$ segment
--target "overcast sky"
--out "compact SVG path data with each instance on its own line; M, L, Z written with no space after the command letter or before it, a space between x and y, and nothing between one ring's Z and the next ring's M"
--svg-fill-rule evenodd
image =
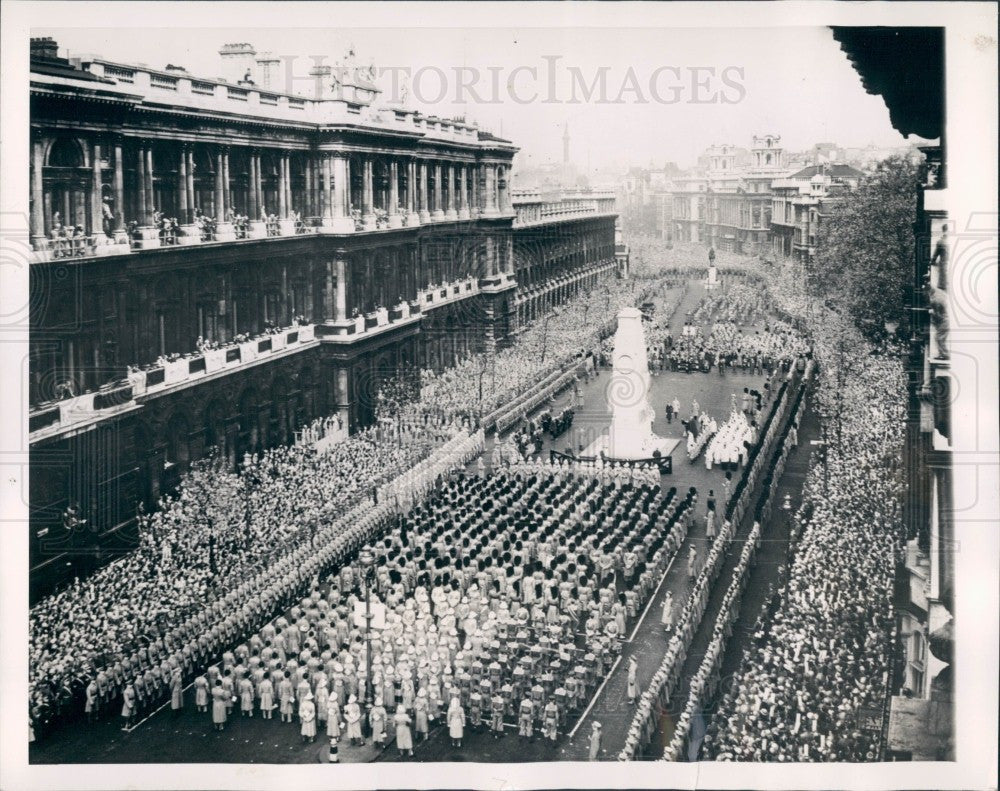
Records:
M316 29L185 29L127 30L35 29L32 34L54 36L64 56L84 53L161 68L170 62L202 76L221 76L218 48L228 42L251 42L257 50L296 58L295 71L305 76L315 56L336 64L352 45L359 60L382 69L380 83L389 94L395 77L399 84L409 83L408 105L445 117L461 115L521 145L520 165L561 160L563 124L569 124L571 158L580 169L676 162L686 168L712 142L728 142L749 148L752 134L779 133L787 150L800 150L826 140L845 146L895 146L906 142L891 126L882 98L866 94L857 75L827 28L693 29L482 29Z

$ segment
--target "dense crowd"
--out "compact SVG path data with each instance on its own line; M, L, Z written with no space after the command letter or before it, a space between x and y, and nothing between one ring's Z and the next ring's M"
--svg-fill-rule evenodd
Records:
M425 457L447 432L406 432L403 441L380 441L376 430L362 431L321 454L306 444L275 448L245 459L240 472L226 470L211 458L194 465L175 498L163 498L156 513L139 516L139 548L32 607L30 622L30 693L33 721L41 724L61 715L84 687L86 680L102 671L111 694L120 695L138 669L136 657L182 619L207 606L217 595L235 588L248 575L265 569L279 556L314 535L319 526L374 492L375 487Z
M736 536L745 513L751 507L757 481L762 479L768 457L779 438L791 405L789 388L781 387L773 410L766 421L758 443L740 474L740 480L731 493L727 490L723 497L718 530L711 519L710 548L702 561L692 547L688 561L689 590L676 617L667 609L673 607L672 600L665 601L663 621L670 636L668 647L659 668L654 674L645 692L641 695L619 759L632 760L638 757L663 727L660 715L665 710L679 682L688 651L708 608L714 580L720 573L727 549ZM707 503L712 513L713 492L709 492Z
M714 323L709 333L703 333L698 326L691 324L692 331L667 341L665 356L671 370L687 372L696 371L708 372L715 368L722 375L726 369L769 374L781 367L785 367L799 357L809 353L808 343L800 333L785 322L775 321L764 324L763 328L742 328L736 324L727 321Z
M494 354L475 354L442 372L422 371L419 403L410 406L411 411L433 411L449 417L465 416L477 419L512 401L551 372L559 369L597 347L615 328L618 308L632 306L651 298L658 300L664 313L670 312L678 299L667 300L664 282L655 282L638 290L631 281L611 280L591 291L573 297L546 317L528 326L519 336L515 344Z
M574 411L511 419L522 428L494 446L487 475L481 417L539 389L567 386L565 368L609 337L617 306L659 303L646 329L651 369L702 370L740 368L770 375L762 393L746 389L721 426L695 403L686 427L688 456L733 473L746 465L732 502L728 474L718 521L709 492L709 553L687 558L693 594L682 604L666 657L641 699L621 757L632 758L651 736L653 707L670 696L760 469L758 420L776 394L779 377L815 354L824 372L816 401L836 431L824 464L810 469L800 513L800 534L788 576L704 739L704 755L722 760L875 760L879 735L857 729L857 713L884 702L894 553L898 548L898 485L885 463L901 442L903 374L897 358L872 350L831 315L815 323L812 343L791 323L767 318L772 301L751 265L699 303L677 339L667 329L678 300L665 295L666 280L648 273L641 288L616 282L567 302L558 313L525 329L512 347L490 355L476 355L441 373L423 371L418 398L380 403L378 426L317 452L323 438L339 432L329 418L306 428L296 445L246 457L238 473L210 460L193 465L176 497L162 499L154 515L139 515L140 548L33 607L30 622L30 685L32 725L48 722L82 700L88 717L120 712L128 726L162 700L181 708L186 681L194 679L194 703L220 730L234 713L293 721L308 741L323 727L329 737L386 745L393 734L401 756L441 718L458 747L467 727L556 739L607 672L624 636L683 543L698 501L697 491L660 490L658 470L613 464L534 460L545 432L557 436L569 429ZM242 620L198 638L199 614L272 572L283 582L242 608ZM372 638L372 673L366 671L363 604L369 586L384 624ZM313 573L307 595L276 621L255 620ZM778 282L773 300L790 318L800 308L794 287ZM715 690L708 656L688 702ZM712 663L721 658L729 627L719 619L710 645ZM366 500L370 511L329 540L345 514ZM723 607L732 617L744 580L733 577ZM693 261L674 272L680 283L700 267ZM181 622L191 626L182 643L169 639ZM669 749L675 758L684 740L679 731ZM777 426L764 424L764 445L772 440ZM479 454L476 473L460 471Z
M211 696L213 721L221 728L234 708L246 717L279 709L283 721L297 723L306 739L316 737L316 720L329 737L385 746L394 733L400 753L412 751L413 730L419 739L439 719L447 722L453 744L460 745L466 727L503 734L504 726L516 727L521 737L541 736L554 740L608 670L629 623L635 619L686 533L697 494L665 492L641 470L606 478L574 464L518 464L488 476L455 474L387 527L358 557L371 552L371 567L348 563L283 617L268 625L196 680L196 704L207 713ZM369 605L385 615L371 637L371 676L367 670L363 620L367 568L371 568ZM363 711L367 691L372 706Z
M798 540L788 580L772 604L773 617L762 618L753 649L745 659L735 685L722 704L704 745L707 755L726 761L870 761L880 759L880 733L860 729L857 716L863 707L881 711L885 701L890 642L894 627L892 604L893 567L900 534L900 483L889 460L900 452L904 422L904 372L898 357L879 353L829 314L817 328L817 355L826 376L820 381L818 397L832 435L825 462L811 467L803 496Z

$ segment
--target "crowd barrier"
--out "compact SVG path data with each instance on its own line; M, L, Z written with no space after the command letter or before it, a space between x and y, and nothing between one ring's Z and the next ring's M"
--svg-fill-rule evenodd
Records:
M699 627L710 597L711 585L721 571L725 554L736 533L748 506L765 461L774 451L779 426L784 426L786 434L791 421L785 421L791 409L789 391L797 376L793 367L779 391L776 402L762 429L760 442L752 449L737 486L726 504L724 521L678 618L663 661L643 695L626 737L626 742L619 755L619 760L636 760L640 749L647 745L660 726L658 712L665 710L677 684L692 641Z
M732 633L732 626L739 614L742 595L746 588L749 577L748 572L755 559L761 540L761 527L759 523L754 523L743 549L724 598L713 631L712 638L701 663L691 680L686 704L679 718L670 742L664 749L663 760L674 761L679 759L689 736L694 716L714 694L719 682L718 676L724 656L724 645Z

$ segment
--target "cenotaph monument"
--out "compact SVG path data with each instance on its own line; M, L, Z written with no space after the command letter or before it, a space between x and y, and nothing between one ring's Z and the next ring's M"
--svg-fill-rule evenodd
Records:
M607 434L598 438L588 450L593 456L603 452L606 458L631 460L652 458L655 450L665 457L676 444L676 440L663 439L652 432L654 412L649 403L650 379L641 311L633 307L624 307L618 313L618 326L614 339L612 376L607 392L608 407L613 417Z

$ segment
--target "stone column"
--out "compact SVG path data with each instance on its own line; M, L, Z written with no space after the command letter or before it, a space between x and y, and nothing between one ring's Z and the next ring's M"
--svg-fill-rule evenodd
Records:
M92 147L92 174L91 197L91 233L103 242L105 237L103 231L102 175L101 146L95 142Z
M497 205L496 170L495 165L490 164L485 166L485 176L484 215L491 216L495 216L499 213Z
M232 223L226 222L226 214L227 204L226 200L227 190L228 156L224 149L220 149L216 156L216 172L215 189L216 211L216 241L235 241L235 232Z
M224 185L223 181L224 177L223 155L220 149L216 154L215 182L214 189L214 210L216 222L220 224L225 222L225 218Z
M314 200L315 196L313 182L313 172L314 164L311 158L307 158L304 170L304 186L303 205L300 210L304 220L308 221L308 218L317 216L318 212L314 205Z
M114 226L116 243L127 243L124 221L124 167L123 147L120 140L115 142L114 192L114 213L115 217Z
M347 321L347 272L346 249L337 249L334 263L336 279L335 308L334 314L337 321Z
M145 249L159 247L160 242L157 229L152 226L152 205L151 174L149 170L151 166L151 152L141 145L138 151L138 171L139 225L137 229L138 238L136 242L140 249Z
M256 177L254 187L256 194L257 211L258 215L256 219L263 221L263 217L266 207L264 202L262 176L262 159L261 152L258 150L256 162Z
M430 213L428 205L428 192L427 163L422 161L418 165L419 176L418 185L418 202L419 222L425 223L430 221Z
M223 177L224 199L225 206L227 211L231 209L233 205L231 189L231 183L229 161L229 148L223 150L222 160L223 164Z
M266 224L261 217L262 210L261 159L259 150L252 150L249 159L250 177L248 215L248 234L250 238L266 238Z
M343 155L328 155L326 162L328 179L324 188L329 190L330 218L324 218L324 227L336 233L349 233L354 231L354 222L350 215L349 172L349 162Z
M481 216L486 212L487 204L487 191L486 187L487 181L487 166L481 163L477 168L474 186L474 191L475 199L474 204L477 214Z
M287 196L286 184L287 168L287 158L284 154L279 159L278 203L278 215L279 219L284 219L288 217Z
M411 159L407 161L407 179L406 200L407 226L414 226L419 224L420 218L417 212L417 202L416 198L417 186L417 167L416 162Z
M322 266L323 281L322 286L322 318L325 324L332 324L336 319L336 283L335 262L331 260L325 262Z
M507 168L504 166L498 166L497 171L497 177L498 181L497 185L498 203L500 212L506 214L511 210L509 198L509 185L507 175Z
M186 144L182 144L180 153L178 177L178 194L180 210L179 220L181 224L180 233L177 239L178 245L192 245L200 242L200 234L198 228L193 223L193 190L189 190L189 181L193 175L191 171L190 152Z
M36 138L32 143L31 195L32 199L30 222L30 233L35 250L45 248L46 234L44 224L44 205L43 172L44 156L42 140ZM118 162L120 171L120 158ZM120 208L116 207L120 213Z
M397 160L392 159L389 164L389 183L388 200L389 228L396 228L402 227L402 216L400 212L400 205L398 184L399 178L399 166Z
M466 220L470 218L469 205L467 190L468 184L468 173L466 164L463 164L458 167L458 182L457 186L458 198L458 218L461 220Z
M156 207L153 188L153 160L151 148L147 147L144 152L144 158L145 166L143 183L146 197L146 215L143 224L152 226L155 211L160 207Z
M259 220L260 211L258 201L259 165L259 153L254 149L250 154L249 159L249 187L248 213L251 223Z
M496 259L496 252L493 236L488 234L485 238L485 269L487 278L493 277L497 274Z
M323 228L331 228L334 215L332 176L333 171L332 162L332 157L328 154L323 154L321 159L322 173L322 207L323 207L321 224Z
M334 383L334 392L336 411L342 418L346 427L350 430L353 429L352 413L353 411L350 396L350 391L349 372L347 366L337 366Z
M186 188L188 196L188 200L189 212L188 221L193 223L193 216L196 202L194 180L194 158L193 151L189 148L187 152L187 181Z
M447 203L446 216L449 219L454 220L458 219L455 191L455 166L449 162L446 166Z
M291 174L291 159L290 155L285 155L284 159L285 163L285 176L284 181L286 212L286 218L294 220L294 213L296 209L294 202L292 191Z
M137 184L137 202L138 216L134 219L140 227L145 226L147 217L147 197L145 187L145 172L146 168L145 157L145 149L140 146L137 150L136 154L137 158L136 178Z
M189 212L187 188L187 174L188 170L187 155L187 146L182 144L180 151L178 173L178 180L177 187L179 211L179 223L184 224L189 223Z
M292 214L290 183L290 159L288 154L282 154L279 163L279 227L281 235L294 235L294 221Z
M376 226L376 219L374 211L373 159L369 156L363 160L362 181L362 199L363 203L362 214L362 218L364 230L373 230Z
M441 220L445 218L443 202L443 189L442 166L439 162L434 164L434 185L432 207L431 218L434 220Z

